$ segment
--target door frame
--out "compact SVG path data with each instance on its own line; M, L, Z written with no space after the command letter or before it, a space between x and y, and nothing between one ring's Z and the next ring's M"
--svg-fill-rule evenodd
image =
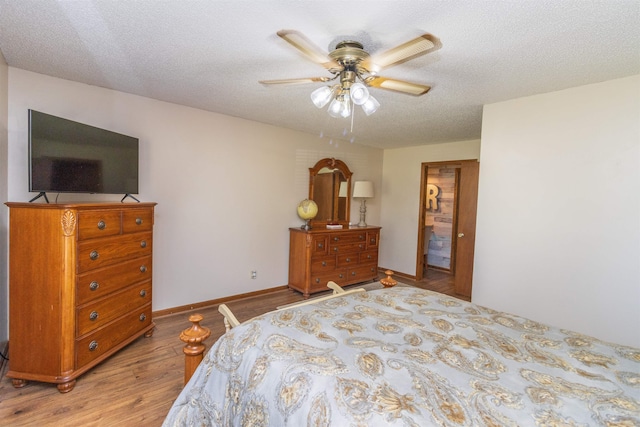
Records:
M426 201L426 182L429 167L440 167L444 166L451 167L456 167L456 176L455 181L452 231L451 242L451 256L450 273L455 276L456 258L456 239L458 224L458 202L460 170L463 163L470 162L479 162L479 159L462 159L464 160L429 162L421 163L420 199L419 203L416 263L416 271L415 276L418 281L424 279L424 246L425 242L424 229L424 225L426 213L424 208Z

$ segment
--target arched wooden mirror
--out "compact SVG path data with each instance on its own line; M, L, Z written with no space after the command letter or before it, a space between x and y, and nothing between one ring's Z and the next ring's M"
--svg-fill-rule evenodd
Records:
M349 223L351 190L351 179L352 173L343 161L332 158L324 158L319 161L311 168L309 168L310 173L309 190L309 199L315 201L318 206L318 213L313 221L311 221L312 226L316 225L323 226L327 224L341 224L347 227Z

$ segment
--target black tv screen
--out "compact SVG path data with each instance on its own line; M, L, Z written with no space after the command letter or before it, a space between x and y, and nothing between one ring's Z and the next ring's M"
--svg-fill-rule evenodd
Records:
M138 194L138 167L139 139L33 110L29 110L29 192L69 192L123 194Z

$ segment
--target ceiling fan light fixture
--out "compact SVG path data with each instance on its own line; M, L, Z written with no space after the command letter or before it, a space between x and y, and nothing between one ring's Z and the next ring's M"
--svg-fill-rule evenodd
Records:
M315 90L311 94L311 99L314 104L317 108L322 108L329 103L332 98L334 94L334 88L329 86L324 86Z
M368 98L361 106L366 115L368 116L372 114L380 107L380 103L373 96L369 96Z
M435 51L441 47L440 41L433 35L426 33L384 52L371 55L365 50L362 43L352 40L344 40L336 44L335 49L328 54L316 46L300 32L292 30L281 30L276 34L313 62L325 68L333 76L258 81L264 85L287 85L333 81L339 78L339 83L314 90L311 94L311 99L316 107L321 108L329 104L328 111L329 115L336 118L351 118L351 126L353 130L353 105L360 105L367 116L375 113L381 104L369 92L370 87L417 96L425 95L431 88L427 85L379 76L378 71L404 63L421 55Z
M341 117L346 118L350 116L351 114L351 104L349 99L345 97L342 103Z
M330 104L328 110L329 116L336 118L345 118L350 116L351 112L351 106L349 98L344 96L345 95L339 94Z
M361 83L353 83L350 88L350 97L354 104L358 105L362 105L366 102L369 97L369 92L365 85Z

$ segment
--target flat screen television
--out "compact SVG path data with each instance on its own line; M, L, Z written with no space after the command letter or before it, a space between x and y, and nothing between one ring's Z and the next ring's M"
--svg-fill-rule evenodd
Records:
M29 110L29 191L43 194L50 192L97 193L132 195L138 193L138 173L139 139L33 110Z

